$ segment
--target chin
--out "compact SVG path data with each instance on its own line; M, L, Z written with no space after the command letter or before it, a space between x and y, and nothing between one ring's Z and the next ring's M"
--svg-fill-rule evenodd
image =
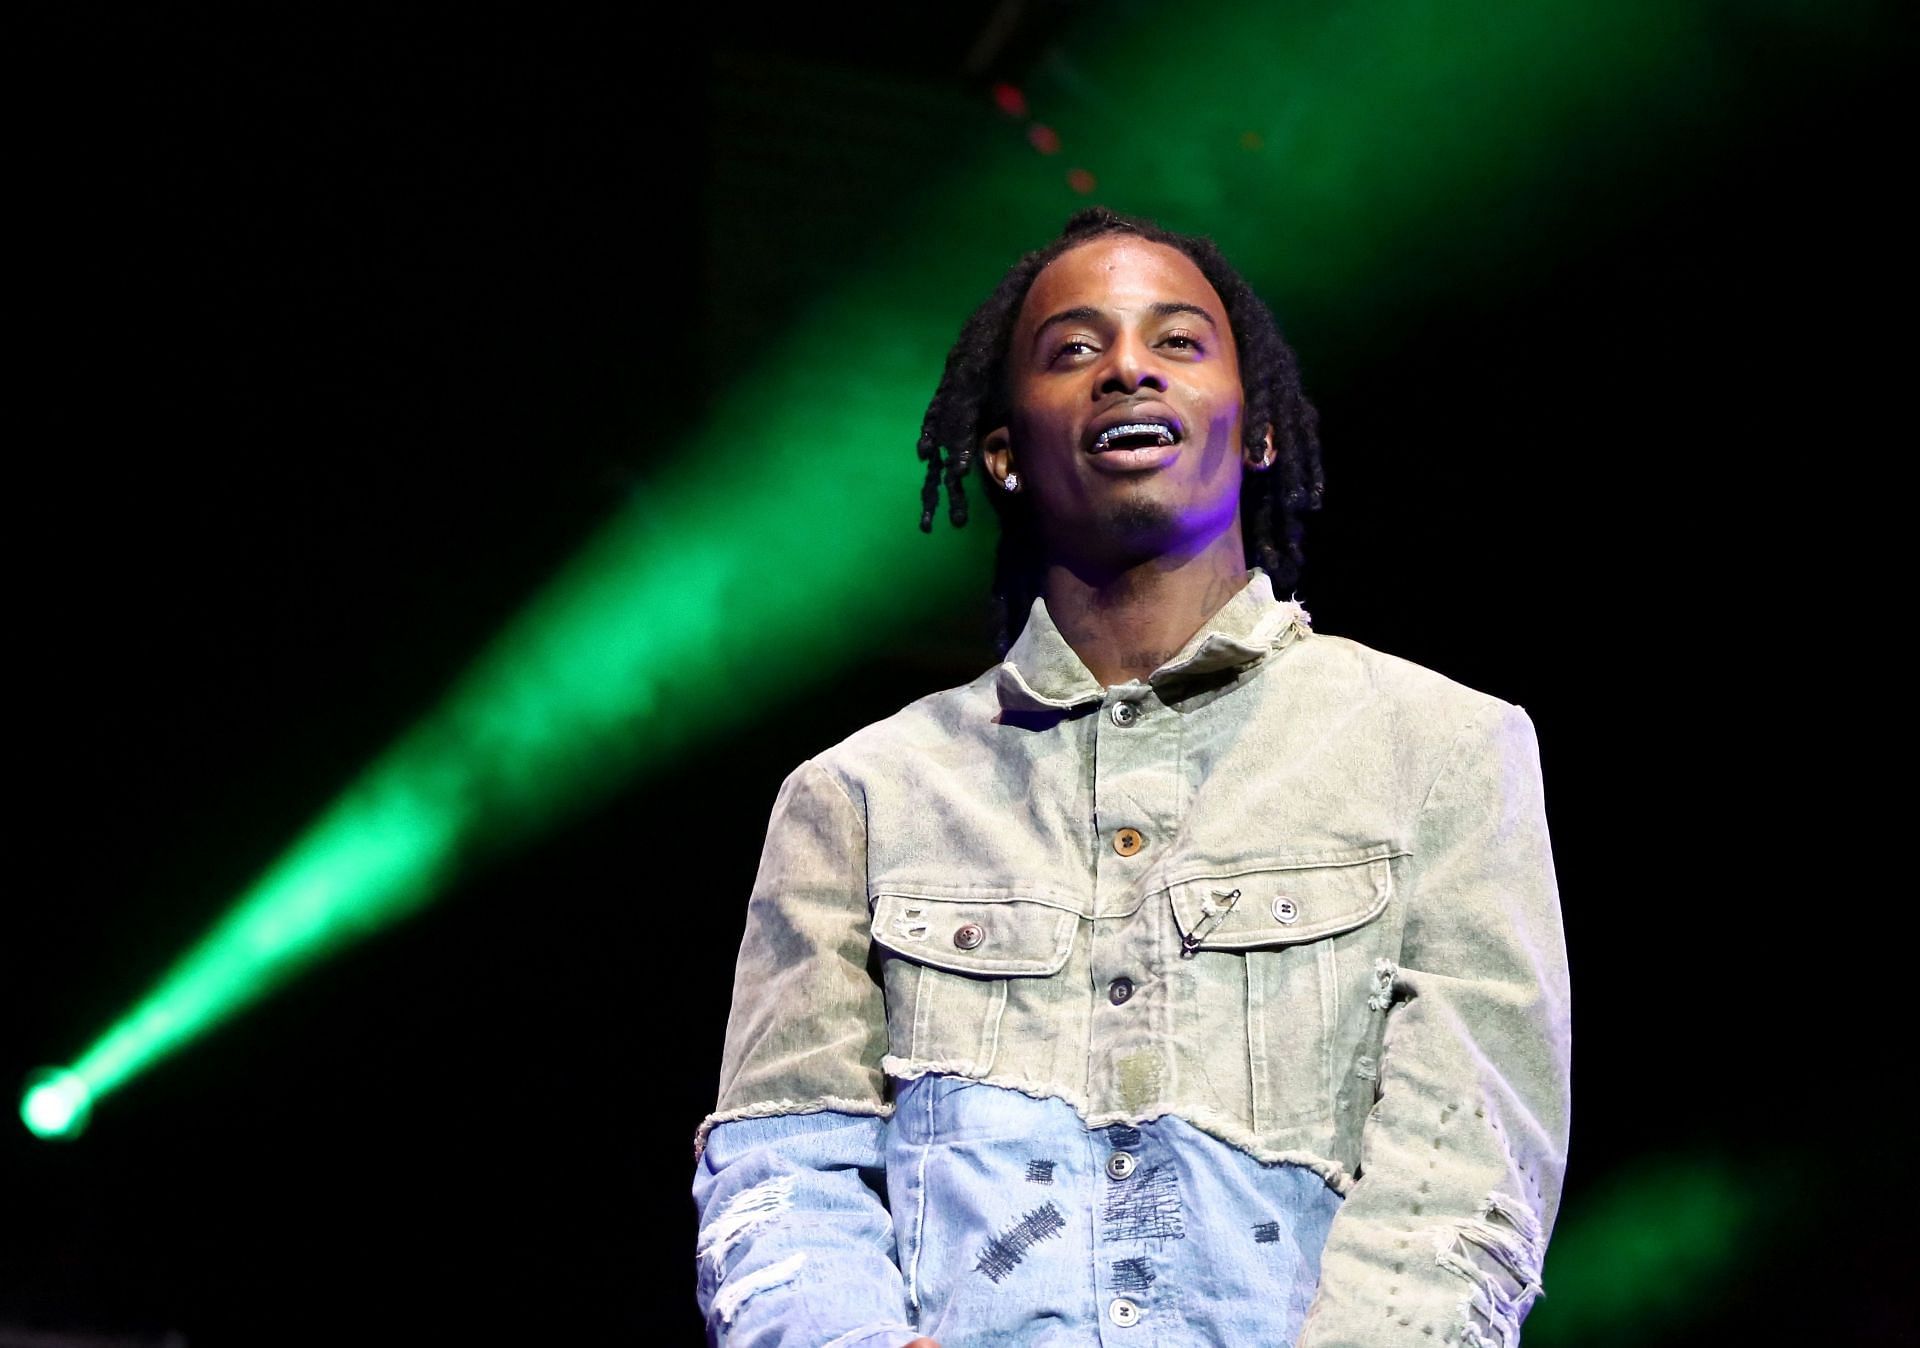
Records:
M1180 514L1166 502L1143 495L1133 495L1112 504L1103 520L1104 529L1110 536L1132 542L1151 542L1169 538L1176 533Z
M1101 515L1100 528L1110 559L1132 565L1179 549L1183 533L1181 513L1173 505L1142 494L1114 503Z

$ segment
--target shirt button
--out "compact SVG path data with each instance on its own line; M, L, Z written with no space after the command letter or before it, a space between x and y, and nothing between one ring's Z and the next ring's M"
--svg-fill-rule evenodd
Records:
M954 945L961 949L970 950L978 946L983 942L985 935L984 929L980 925L969 922L956 929L953 938Z
M1285 895L1275 896L1272 905L1272 911L1276 920L1283 925L1292 925L1298 920L1299 910L1295 901Z
M1106 1171L1113 1180L1124 1180L1133 1173L1137 1164L1136 1159L1131 1153L1120 1151L1112 1154L1106 1164Z
M1141 1315L1141 1310L1136 1304L1126 1298L1116 1298L1109 1304L1109 1318L1118 1326L1129 1327L1137 1323Z
M1141 714L1137 705L1131 702L1121 701L1113 705L1110 712L1111 719L1115 725L1124 728L1132 725L1140 719Z
M1119 829L1114 835L1113 846L1118 854L1130 857L1139 852L1146 842L1144 836L1136 829L1128 827Z
M1111 1003L1117 1006L1124 1003L1133 995L1134 986L1129 978L1122 976L1114 979L1109 984L1108 993Z

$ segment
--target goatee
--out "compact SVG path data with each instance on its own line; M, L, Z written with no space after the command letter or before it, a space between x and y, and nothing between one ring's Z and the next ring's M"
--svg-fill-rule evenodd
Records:
M1167 503L1144 496L1134 496L1115 503L1107 516L1106 527L1111 537L1125 542L1155 544L1167 537L1177 523L1177 513Z

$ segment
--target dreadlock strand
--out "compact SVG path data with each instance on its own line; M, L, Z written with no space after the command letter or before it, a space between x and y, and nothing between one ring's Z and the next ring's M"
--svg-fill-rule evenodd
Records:
M939 502L939 484L941 472L941 459L939 447L930 430L923 430L918 449L920 457L928 462L921 491L922 509L920 528L923 533L931 533L933 518Z
M971 454L965 450L949 450L946 480L949 502L949 515L953 527L964 527L968 518L968 506L964 484L964 479L971 462Z

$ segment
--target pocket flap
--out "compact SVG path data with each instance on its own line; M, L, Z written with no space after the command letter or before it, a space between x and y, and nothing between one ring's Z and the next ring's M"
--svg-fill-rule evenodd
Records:
M1079 915L1058 905L1014 896L958 898L882 893L875 896L871 927L873 941L916 962L956 972L986 976L1047 975L1062 969L1071 950Z
M1186 945L1194 949L1244 949L1314 941L1362 926L1382 914L1392 895L1392 856L1406 854L1406 849L1380 844L1340 854L1319 853L1310 859L1280 859L1187 878L1170 886L1172 909Z

